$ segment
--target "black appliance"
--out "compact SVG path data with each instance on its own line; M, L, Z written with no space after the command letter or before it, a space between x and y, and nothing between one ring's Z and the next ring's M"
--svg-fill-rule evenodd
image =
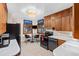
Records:
M40 40L41 38L40 42L40 46L41 46L46 49L48 49L48 37L46 37L42 35L41 34Z
M49 36L53 35L53 32L47 31L45 32L45 36Z
M54 34L52 33L54 32L46 31L44 35L41 35L41 39L40 37L41 41L40 45L44 48L49 50L52 51L56 48L57 48L58 44L57 43L57 39L48 37Z
M41 42L40 40L40 45L46 49L48 49L48 40L50 39L47 37L53 35L53 32L46 31L43 36L42 34L40 38Z
M52 51L56 48L57 48L58 44L57 43L57 39L53 38L49 38L48 43L48 48L51 52Z

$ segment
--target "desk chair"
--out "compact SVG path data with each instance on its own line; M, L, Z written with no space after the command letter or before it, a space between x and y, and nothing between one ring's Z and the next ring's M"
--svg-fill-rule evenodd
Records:
M25 37L27 40L28 41L32 41L32 37L31 34L26 34Z
M37 42L41 41L39 39L39 35L34 35L34 38L36 39L36 43Z

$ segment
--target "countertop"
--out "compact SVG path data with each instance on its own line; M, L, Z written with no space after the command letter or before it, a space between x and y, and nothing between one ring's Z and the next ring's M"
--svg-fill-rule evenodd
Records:
M49 38L54 38L64 40L66 41L74 39L72 35L72 32L64 31L54 31L53 34L53 36L49 36Z
M53 51L54 56L79 56L79 41L73 41L75 40L71 41L68 41L64 43L55 49Z
M20 48L16 40L17 39L14 39L10 40L10 43L8 47L0 48L0 56L13 56L19 53L20 52Z

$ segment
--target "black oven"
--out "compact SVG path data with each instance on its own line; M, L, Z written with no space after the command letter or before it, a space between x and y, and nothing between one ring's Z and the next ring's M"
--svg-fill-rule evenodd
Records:
M40 40L41 38L40 43L40 44L43 48L48 49L48 37L46 37L42 35L41 34Z

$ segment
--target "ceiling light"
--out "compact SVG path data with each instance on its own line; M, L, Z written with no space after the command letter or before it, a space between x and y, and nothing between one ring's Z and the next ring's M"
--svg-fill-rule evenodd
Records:
M28 16L30 18L36 18L39 14L40 16L40 10L34 7L29 7L25 9L23 9L23 11L27 17Z

